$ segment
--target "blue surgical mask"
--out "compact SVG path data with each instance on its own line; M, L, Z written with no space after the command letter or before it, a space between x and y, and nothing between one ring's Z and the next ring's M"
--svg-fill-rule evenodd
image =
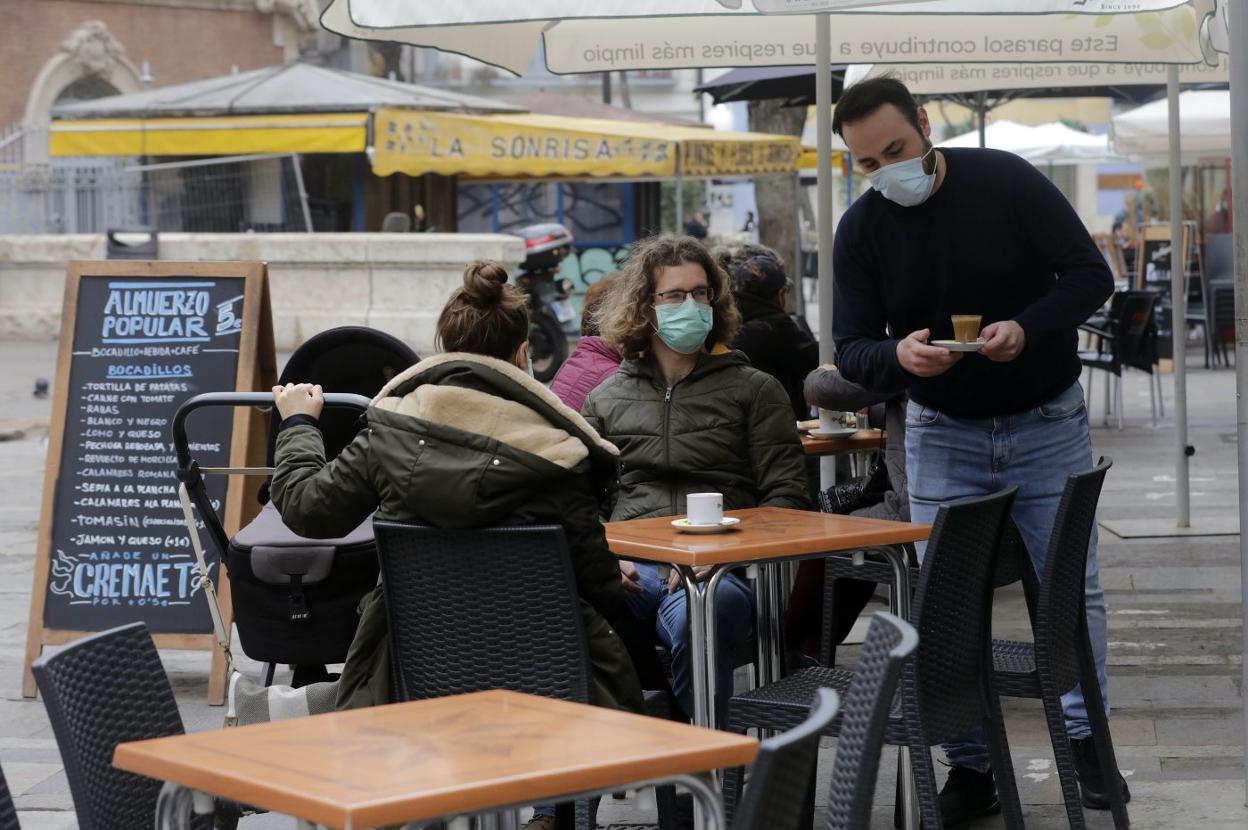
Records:
M681 304L655 306L658 336L673 350L682 354L691 354L701 349L712 328L713 313L710 305L698 303L690 296Z
M903 207L916 206L926 201L930 196L936 180L935 167L932 173L925 172L924 162L928 155L935 151L931 145L922 156L884 166L868 174L868 178L873 188L887 199Z

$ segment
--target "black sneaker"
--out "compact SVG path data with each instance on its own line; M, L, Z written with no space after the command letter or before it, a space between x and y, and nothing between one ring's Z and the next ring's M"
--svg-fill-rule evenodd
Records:
M970 768L952 767L939 796L939 804L945 830L957 830L968 826L973 820L1000 812L1000 804L991 770L982 773Z
M1108 793L1094 741L1091 737L1084 739L1073 739L1069 741L1073 757L1083 805L1089 809L1110 810L1110 803ZM1124 803L1130 801L1130 791L1124 779L1118 774L1117 779L1123 793Z

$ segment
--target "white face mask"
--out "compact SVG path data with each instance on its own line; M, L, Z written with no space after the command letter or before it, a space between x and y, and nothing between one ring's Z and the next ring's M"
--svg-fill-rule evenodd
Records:
M531 349L526 347L525 356L526 369L529 376L535 379Z
M906 208L921 204L930 197L936 180L935 166L932 173L927 173L924 168L924 162L928 155L934 152L934 146L929 146L928 150L921 156L881 167L867 175L872 187L887 199Z

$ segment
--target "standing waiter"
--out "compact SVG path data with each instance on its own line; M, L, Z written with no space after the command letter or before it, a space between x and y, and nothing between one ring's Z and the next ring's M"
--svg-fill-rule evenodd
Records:
M837 103L833 125L874 187L851 206L839 225L834 249L835 301L833 328L841 373L876 393L908 391L906 451L912 522L931 523L941 503L1018 486L1013 518L1040 573L1066 477L1091 466L1091 447L1077 351L1077 329L1114 290L1111 273L1076 213L1059 190L1029 163L1012 154L986 149L934 149L927 115L900 81L886 77L863 81L847 90ZM988 753L980 734L943 746L952 769L939 797L945 827L957 827L1000 809ZM1107 786L1099 768L1082 692L1077 688L1062 699L1084 804L1108 810ZM1089 552L1086 579L1087 623L1106 707L1106 607L1099 579L1094 534ZM953 337L951 315L981 315L983 348L976 354L954 353L929 341Z

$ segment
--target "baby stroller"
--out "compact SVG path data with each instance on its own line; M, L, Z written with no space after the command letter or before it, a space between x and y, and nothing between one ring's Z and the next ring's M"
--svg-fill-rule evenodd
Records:
M272 406L272 393L206 393L185 401L175 416L173 430L183 508L202 572L206 570L191 508L193 504L230 578L233 612L244 654L265 664L263 683L270 685L277 663L294 666L294 687L326 678L325 664L343 662L356 631L358 602L377 584L379 569L370 518L342 539L310 539L299 536L287 527L269 497L269 480L260 488L261 511L232 538L228 538L209 498L202 474L222 471L200 468L191 456L185 421L194 410L211 407ZM315 382L325 389L326 407L320 421L327 458L335 458L358 434L362 411L389 380L419 360L415 352L393 336L365 327L341 327L317 334L292 353L278 383ZM270 412L266 468L245 468L244 474L272 476L280 416ZM228 653L229 633L224 630L211 580L203 579L218 638Z

